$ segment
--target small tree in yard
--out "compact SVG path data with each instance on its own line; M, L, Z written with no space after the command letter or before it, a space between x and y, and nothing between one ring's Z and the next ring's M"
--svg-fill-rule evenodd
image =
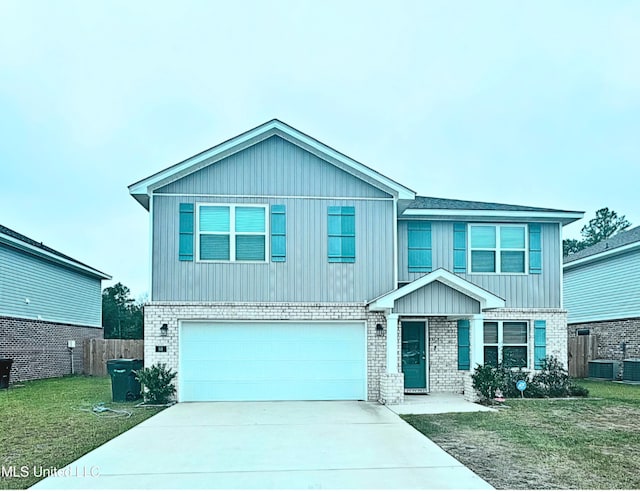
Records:
M168 403L170 399L175 392L176 388L172 381L178 374L165 366L167 365L163 363L161 364L155 364L152 366L135 372L137 380L140 382L143 388L143 395L146 403L157 404L164 404Z

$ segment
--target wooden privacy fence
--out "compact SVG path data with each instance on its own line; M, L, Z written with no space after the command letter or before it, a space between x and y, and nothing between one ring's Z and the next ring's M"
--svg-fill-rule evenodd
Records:
M597 358L597 349L598 347L596 335L581 335L568 338L568 369L570 377L580 378L588 376L588 361Z
M84 355L84 373L88 375L97 376L107 376L107 371L106 364L107 360L119 358L126 358L143 359L144 353L144 340L110 339L88 339L84 341L83 349Z

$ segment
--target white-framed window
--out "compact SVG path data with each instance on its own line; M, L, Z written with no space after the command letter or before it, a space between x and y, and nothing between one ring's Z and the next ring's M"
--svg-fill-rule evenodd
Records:
M527 246L528 238L527 225L521 224L498 225L492 224L470 224L469 229L469 264L471 273L485 274L489 273L502 274L527 274Z
M203 262L265 262L268 258L268 244L267 240L268 224L268 206L252 204L204 204L197 204L197 260Z
M527 322L521 321L484 321L484 365L488 364L497 367L500 362L510 368L529 368L529 345L531 340L529 337L529 326Z

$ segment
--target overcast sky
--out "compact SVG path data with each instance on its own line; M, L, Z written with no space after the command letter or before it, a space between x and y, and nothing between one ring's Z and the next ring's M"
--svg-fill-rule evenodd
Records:
M233 1L0 1L0 223L112 275L139 296L148 291L148 213L128 194L127 185L275 117L280 119L424 195L586 211L585 220L605 205L626 216L635 226L640 225L640 2L612 1L517 2ZM565 228L565 237L578 237L583 221Z

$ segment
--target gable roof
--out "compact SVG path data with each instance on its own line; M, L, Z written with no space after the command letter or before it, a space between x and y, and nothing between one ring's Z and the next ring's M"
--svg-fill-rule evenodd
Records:
M496 219L503 218L512 220L520 218L522 221L533 220L561 221L565 225L573 222L583 217L584 212L553 209L507 204L450 199L420 196L416 196L414 200L407 204L400 217L432 217L456 219Z
M273 119L265 123L152 175L129 186L129 192L144 208L149 209L149 197L153 191L251 146L275 135L280 137L314 154L349 173L376 186L400 199L411 200L415 199L415 192L374 170L277 119Z
M610 238L602 241L578 252L565 257L563 261L565 267L580 264L594 260L614 255L640 246L640 225L630 230L621 232Z
M423 276L404 286L379 297L369 302L369 309L373 311L390 310L394 308L395 301L406 296L415 291L431 283L437 281L446 285L455 290L480 302L481 310L493 308L501 308L505 306L505 300L479 286L464 279L442 268L438 268L430 273Z
M103 280L110 280L111 276L89 266L45 245L4 226L0 224L0 242L26 252L72 268Z

